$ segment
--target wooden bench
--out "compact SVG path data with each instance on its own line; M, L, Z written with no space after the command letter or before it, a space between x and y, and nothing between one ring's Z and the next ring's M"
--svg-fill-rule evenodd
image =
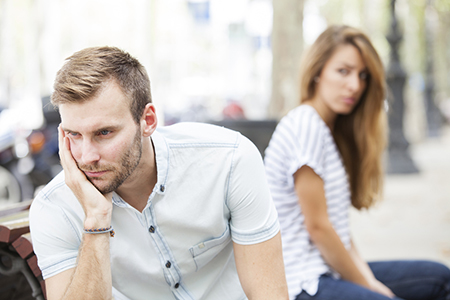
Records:
M277 120L263 120L259 121L249 120L224 120L220 121L209 121L208 123L220 126L237 131L248 138L253 142L260 152L261 156L264 157L264 152L268 145L272 135L278 123Z
M4 275L4 278L14 276L20 276L25 278L31 290L31 296L28 297L24 296L19 297L15 295L16 299L32 299L45 300L45 286L40 269L37 264L37 259L33 250L29 229L29 208L31 204L30 200L0 210L0 274ZM0 293L5 295L5 292ZM1 295L0 299L3 299Z

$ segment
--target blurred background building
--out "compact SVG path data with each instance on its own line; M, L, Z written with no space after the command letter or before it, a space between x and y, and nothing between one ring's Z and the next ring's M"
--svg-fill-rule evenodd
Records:
M223 109L229 105L240 104L248 119L280 118L286 111L297 105L298 91L297 83L299 56L329 24L343 23L361 28L370 36L386 64L389 54L389 45L385 37L390 28L389 0L288 0L278 1L262 0L133 0L129 1L111 0L84 1L66 0L57 1L43 0L0 0L0 107L20 107L21 115L29 127L37 127L42 118L34 116L40 98L50 95L55 74L67 56L76 51L89 46L108 45L117 46L133 54L147 67L152 83L153 93L160 117L167 123L185 120L223 119ZM427 57L432 59L436 100L445 115L449 115L450 81L450 55L448 44L450 37L450 3L445 0L398 0L396 6L400 29L404 36L400 50L400 56L408 77L406 88L406 135L413 143L426 137L426 118L424 104Z
M55 74L69 55L85 47L109 45L124 49L140 60L148 70L152 86L152 93L161 125L184 121L220 121L225 119L258 121L277 120L298 104L298 68L301 54L328 25L342 23L361 28L369 35L387 67L391 49L386 37L392 26L390 0L132 0L126 1L114 0L0 0L0 153L0 163L9 164L13 155L5 150L13 144L17 161L12 168L0 167L0 199L5 201L14 196L14 188L6 187L12 179L6 169L10 168L21 183L29 180L34 188L37 178L51 178L59 169L53 165L50 171L42 165L39 174L30 179L22 176L41 163L39 159L30 164L29 153L38 153L46 144L48 154L55 155L55 145L44 141L35 135L30 143L32 133L58 121L45 115L53 110L48 103ZM447 125L430 136L430 122L427 118L427 94L438 109L439 117L447 123L450 118L450 0L398 0L395 4L395 11L402 38L399 49L399 57L406 74L404 93L404 135L412 146L412 155L422 173L405 177L387 176L386 200L378 213L363 218L355 217L357 235L365 237L362 253L372 258L386 257L395 252L391 247L384 248L382 236L389 233L392 227L371 234L360 230L370 223L377 231L379 223L395 216L390 214L394 208L400 214L404 205L409 207L407 192L422 184L425 188L415 195L418 205L415 211L428 206L430 215L439 210L438 219L428 218L437 222L429 231L439 230L439 236L422 232L422 236L435 238L433 243L424 238L423 243L430 247L414 254L442 259L450 265L450 190L441 189L450 176L446 167L450 161L447 142L450 138ZM390 237L411 235L411 243L414 243L413 232L405 228ZM388 250L371 252L371 242ZM43 136L48 140L54 140L54 132L48 129ZM428 162L429 154L445 163ZM408 250L399 243L398 254ZM434 199L433 207L429 207L428 197ZM432 189L427 189L430 182L434 184ZM417 218L404 221L414 223ZM440 197L430 196L438 192ZM435 174L440 180L428 174Z

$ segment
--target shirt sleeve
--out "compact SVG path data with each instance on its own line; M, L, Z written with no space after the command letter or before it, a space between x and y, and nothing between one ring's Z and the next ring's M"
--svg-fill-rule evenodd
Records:
M64 271L75 267L78 253L78 249L81 243L81 232L74 224L82 220L76 214L68 215L59 204L58 202L63 203L69 199L59 199L53 203L46 193L41 192L33 202L30 211L30 228L34 250L38 259L38 264L42 272L44 280Z
M277 213L272 200L265 175L264 167L260 153L254 144L245 137L240 136L239 146L236 148L230 173L226 198L227 204L231 214L230 225L232 238L234 242L244 245L256 244L270 239L276 235L279 231L279 226Z
M326 128L318 115L310 110L303 110L296 118L292 118L289 120L291 124L291 142L293 146L291 149L291 163L288 169L288 177L293 179L293 175L303 166L308 166L318 175L323 178L324 166L324 141Z

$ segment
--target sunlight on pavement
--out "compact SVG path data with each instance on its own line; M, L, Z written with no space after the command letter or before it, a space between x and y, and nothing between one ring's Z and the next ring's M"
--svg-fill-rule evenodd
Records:
M441 138L425 140L410 147L411 155L421 173L409 175L387 175L385 183L384 200L369 211L358 212L352 208L351 217L353 238L363 257L368 260L405 259L433 259L450 266L450 127L446 126L443 130Z

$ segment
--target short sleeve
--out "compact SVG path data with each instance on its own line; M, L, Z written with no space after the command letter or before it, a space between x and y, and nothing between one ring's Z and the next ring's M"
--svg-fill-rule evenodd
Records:
M326 131L326 126L311 106L307 110L303 110L294 118L292 116L286 120L286 123L291 123L285 125L290 127L292 132L291 136L293 145L291 154L291 163L288 169L288 177L292 178L296 171L305 165L313 169L315 173L321 177L323 177L324 167L324 142Z
M81 243L81 231L74 226L73 220L79 218L76 216L68 216L61 207L53 202L41 191L32 204L30 211L30 228L34 250L38 259L38 264L42 272L44 280L64 271L75 267L78 253L78 249ZM59 203L65 201L65 199L59 199Z
M230 173L226 198L226 202L231 214L230 226L233 241L239 244L246 245L259 243L270 239L276 235L279 231L279 224L276 210L272 200L265 175L264 165L260 154L255 145L245 137L240 136L239 146L236 148Z

